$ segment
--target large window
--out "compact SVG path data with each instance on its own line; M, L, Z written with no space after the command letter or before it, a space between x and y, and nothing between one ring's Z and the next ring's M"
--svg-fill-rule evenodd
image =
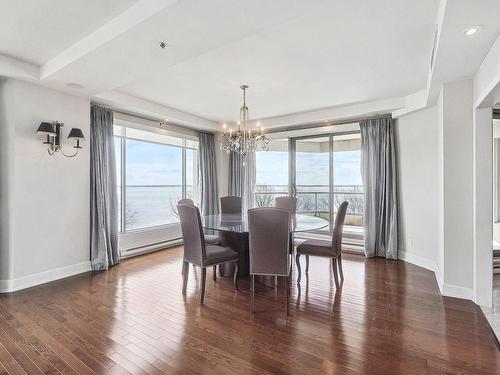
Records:
M290 139L272 139L269 152L259 151L256 155L256 183L255 200L256 206L272 206L276 197L291 194L297 197L297 211L302 214L312 215L326 219L330 223L330 227L313 234L320 235L328 234L332 227L339 206L344 201L349 202L344 228L344 238L349 240L353 244L362 243L363 233L363 218L364 192L361 175L361 144L358 124L346 124L343 129L339 129L335 132L319 133L315 135L289 134Z
M134 129L115 126L115 147L117 163L118 189L118 195L120 199L120 231L125 232L178 223L178 216L176 208L178 199L188 197L197 200L198 171L197 166L197 141Z
M269 151L260 151L256 153L256 178L255 201L257 207L270 206L274 205L274 200L276 196L288 195L288 139L282 140L272 140Z

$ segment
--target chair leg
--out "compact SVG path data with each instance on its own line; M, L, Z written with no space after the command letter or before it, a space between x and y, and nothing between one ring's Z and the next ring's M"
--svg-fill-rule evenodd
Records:
M300 255L298 252L296 255L297 275L298 273L297 280L297 284L300 284L301 278L301 274L300 259Z
M202 267L201 270L201 276L200 295L200 304L203 304L204 302L205 289L206 279L206 267Z
M213 266L213 281L217 281L217 266L215 266L217 265Z
M251 312L254 313L255 313L255 302L254 304L255 296L255 277L253 274L251 277Z
M277 289L278 287L278 277L276 276L274 276L274 289Z
M234 281L234 285L235 291L239 291L237 278L238 272L238 262L235 262L234 265L234 276L233 274Z
M308 274L309 268L309 255L306 255L306 268L305 273Z
M183 277L183 287L182 292L185 296L186 292L187 285L189 273L189 264L187 261L183 261L183 273L182 271Z
M337 289L339 288L338 271L337 269L336 258L332 258L332 265L334 276L335 284Z
M290 292L289 287L289 277L287 276L285 277L286 281L286 314L288 317L289 313L289 296Z
M342 256L340 253L337 260L339 272L341 281L345 280L344 279L342 264Z

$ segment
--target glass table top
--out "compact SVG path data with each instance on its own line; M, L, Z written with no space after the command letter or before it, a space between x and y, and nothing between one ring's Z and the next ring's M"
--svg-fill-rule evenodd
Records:
M207 215L201 217L202 225L205 229L209 229L219 231L224 231L242 233L248 232L248 216L245 214L220 214L216 215ZM327 227L329 224L327 220L317 217L301 214L296 214L292 216L293 224L292 232L303 232L321 229Z

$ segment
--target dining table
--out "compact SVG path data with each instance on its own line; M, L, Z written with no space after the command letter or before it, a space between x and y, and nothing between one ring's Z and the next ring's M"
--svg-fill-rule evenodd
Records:
M211 231L218 232L221 240L221 246L228 247L239 253L239 260L238 277L245 277L249 275L249 229L248 216L245 212L241 214L227 214L205 215L201 217L202 225L205 231ZM321 217L303 214L293 214L290 235L291 247L292 245L293 235L300 232L309 232L322 229L328 227L329 222ZM222 277L232 277L234 270L234 263L230 263L219 266L219 275Z

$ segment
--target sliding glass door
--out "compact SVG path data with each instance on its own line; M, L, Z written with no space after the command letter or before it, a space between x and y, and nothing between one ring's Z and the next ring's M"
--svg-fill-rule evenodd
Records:
M349 204L344 227L344 236L362 241L363 235L363 202L364 198L361 177L361 168L360 135L357 131L345 133L291 138L290 145L290 176L289 181L291 193L297 197L298 201L297 212L324 218L331 224L317 234L327 234L331 231L336 213L338 208L343 201L347 201Z
M332 200L331 197L331 142L331 136L327 136L299 138L294 140L295 144L294 157L295 161L294 180L292 184L292 192L297 198L297 208L298 212L320 217L330 221ZM329 227L324 229L329 232Z

